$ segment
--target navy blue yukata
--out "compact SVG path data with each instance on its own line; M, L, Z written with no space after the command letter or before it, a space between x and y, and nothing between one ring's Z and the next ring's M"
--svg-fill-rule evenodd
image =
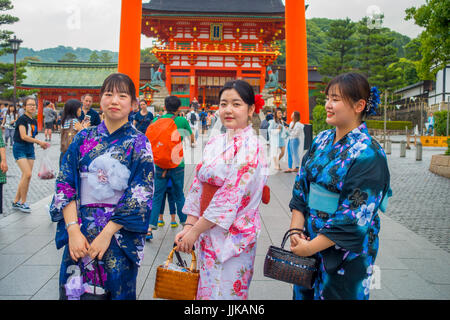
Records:
M110 135L103 121L99 126L83 130L76 135L63 158L59 174L56 181L56 191L51 204L50 213L53 221L58 222L55 240L58 249L65 247L60 272L60 290L64 290L69 299L78 299L84 292L88 292L93 286L101 283L88 254L78 263L71 259L68 248L68 238L62 210L73 200L77 201L79 223L81 231L90 243L96 238L110 220L124 227L111 238L110 245L99 264L100 273L106 290L110 292L112 299L136 299L136 279L139 266L143 258L145 239L149 223L153 194L154 166L151 146L146 136L127 123Z
M388 198L392 193L390 189L390 176L385 153L381 147L369 134L364 122L340 140L333 144L336 133L335 129L323 131L315 138L309 152L303 159L301 169L296 177L290 209L296 209L305 215L305 232L312 240L321 233L336 244L316 254L319 264L319 272L312 290L294 285L294 299L348 299L359 300L368 299L374 263L378 250L378 235L380 228L378 209L385 210Z

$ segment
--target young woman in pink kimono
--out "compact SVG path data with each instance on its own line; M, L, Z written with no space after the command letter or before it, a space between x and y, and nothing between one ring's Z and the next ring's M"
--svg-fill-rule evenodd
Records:
M236 80L225 84L220 93L219 113L221 121L227 129L226 133L211 138L204 150L202 162L197 166L194 180L187 195L183 211L188 217L183 230L175 236L175 241L179 251L190 253L195 242L200 277L197 295L197 299L218 299L227 300L248 298L248 292L253 273L254 262L256 253L256 243L260 230L260 218L258 209L267 179L268 169L264 148L252 128L250 120L255 109L255 96L252 88L246 81ZM261 98L257 96L256 103L257 108L262 107Z

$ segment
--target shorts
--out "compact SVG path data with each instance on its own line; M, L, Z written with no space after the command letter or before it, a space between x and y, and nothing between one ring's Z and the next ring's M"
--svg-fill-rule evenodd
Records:
M44 126L46 130L47 129L53 129L53 124L55 123L51 122L45 122Z
M16 161L20 159L27 158L25 159L35 160L35 156L34 145L31 143L15 142L13 146L13 155Z

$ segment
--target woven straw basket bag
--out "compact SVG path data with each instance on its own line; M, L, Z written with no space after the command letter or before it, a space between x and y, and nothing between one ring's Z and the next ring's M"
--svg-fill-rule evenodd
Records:
M165 264L159 266L157 269L154 291L154 298L158 298L174 300L195 300L196 298L199 279L199 272L197 269L197 262L195 253L192 250L192 258L191 265L187 272L172 270L167 269L168 265L173 262L173 257L176 247L174 247L170 253Z

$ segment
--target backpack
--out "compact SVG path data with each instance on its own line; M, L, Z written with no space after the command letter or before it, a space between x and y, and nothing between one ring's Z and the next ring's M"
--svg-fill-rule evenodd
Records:
M205 112L201 112L203 113L200 113L200 119L203 123L206 119L206 117L207 117Z
M197 120L197 118L194 112L192 112L190 116L190 121L192 125L196 125L195 124Z
M73 126L73 119L71 119L69 128L67 129L62 128L61 131L61 138L60 149L61 153L65 153L68 149L74 137L78 132Z
M176 115L170 118L159 118L148 127L145 134L151 143L154 161L157 166L163 169L172 169L177 167L181 162L183 158L183 149L181 141L181 136L178 131L175 121Z

